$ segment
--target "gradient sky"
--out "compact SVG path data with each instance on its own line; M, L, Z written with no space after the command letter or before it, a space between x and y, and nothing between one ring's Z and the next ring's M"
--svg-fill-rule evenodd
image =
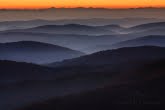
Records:
M163 0L0 0L0 8L40 8L57 7L72 7L70 8L77 7L95 7L112 8L129 8L146 7L165 7L165 1Z

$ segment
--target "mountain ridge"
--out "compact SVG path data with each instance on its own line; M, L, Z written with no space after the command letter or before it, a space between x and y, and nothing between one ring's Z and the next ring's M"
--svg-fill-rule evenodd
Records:
M77 57L85 54L79 51L73 50L68 48L55 45L44 43L32 41L18 41L20 42L1 43L0 46L0 51L3 53L0 55L0 59L7 60L11 60L24 62L39 63L47 63L54 60L55 61L64 60L64 59Z
M149 35L151 36L146 36L133 39L124 41L111 45L113 49L114 48L128 47L143 46L156 46L165 47L164 43L165 45L165 36L163 35Z

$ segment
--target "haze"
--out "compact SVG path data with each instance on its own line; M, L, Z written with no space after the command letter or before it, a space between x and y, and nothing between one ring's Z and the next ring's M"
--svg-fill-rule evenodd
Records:
M73 9L67 8L49 8L51 9L39 10L4 10L0 10L0 21L6 21L25 20L40 19L49 20L68 19L80 19L99 18L116 18L153 18L164 19L165 17L165 10L164 8L160 9L153 8L135 9L117 9L119 10L113 9L109 9L85 8L71 8Z

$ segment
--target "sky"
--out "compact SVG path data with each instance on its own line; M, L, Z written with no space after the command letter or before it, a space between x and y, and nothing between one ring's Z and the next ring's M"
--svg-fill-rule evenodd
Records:
M55 7L59 8L63 7L67 8L84 7L103 8L130 8L147 7L165 7L165 1L163 0L0 0L0 8L10 9L13 8L20 9L24 9L43 8Z

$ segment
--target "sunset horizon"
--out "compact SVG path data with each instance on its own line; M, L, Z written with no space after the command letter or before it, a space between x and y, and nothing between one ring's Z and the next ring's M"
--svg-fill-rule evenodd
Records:
M41 1L37 0L27 0L17 1L17 2L14 0L8 1L4 0L0 0L0 9L43 9L52 7L59 8L75 8L79 7L88 8L92 7L93 8L102 8L115 9L119 9L136 8L143 8L147 7L160 8L164 8L165 6L165 2L164 2L161 0L148 0L150 1L143 0L139 1L137 0L131 1L133 0L127 0L123 1L123 0L110 1L92 0L85 1L81 0L77 1L73 0L68 1L66 0L54 0L50 1L42 0Z
M165 9L165 6L159 7L115 7L117 8L113 7L55 7L51 6L53 7L22 7L16 8L18 7L13 8L15 7L7 8L1 8L0 6L0 10L40 10L55 9L76 9L80 8L85 9L106 9L104 10L108 9L107 10L113 9L111 10L118 10L123 9L121 10L134 9Z

